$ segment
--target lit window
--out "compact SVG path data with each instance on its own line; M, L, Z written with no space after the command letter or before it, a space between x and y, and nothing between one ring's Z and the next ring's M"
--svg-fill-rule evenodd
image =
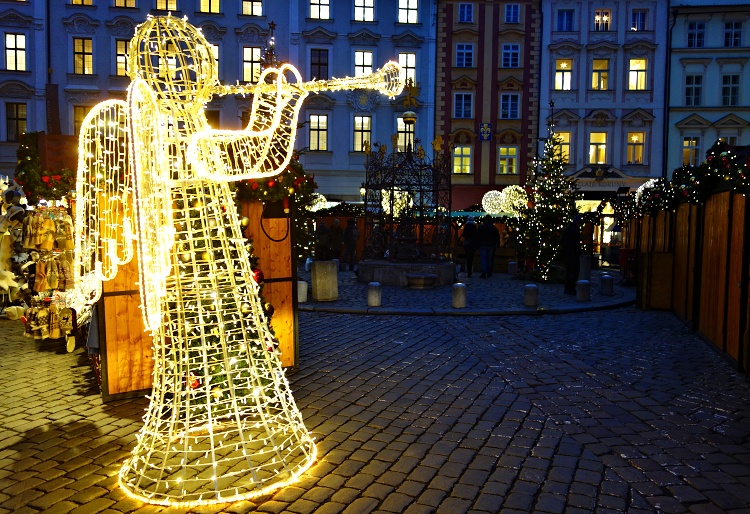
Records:
M505 24L516 24L520 23L520 4L507 4L505 7Z
M353 144L353 152L361 152L365 150L365 143L371 143L372 118L369 116L355 116L354 119Z
M209 43L209 47L215 61L217 69L217 73L218 72L219 66L219 47L218 45Z
M685 78L685 106L698 106L702 105L702 75L687 75Z
M688 22L687 29L687 48L703 48L705 44L705 21L694 21L692 22Z
M694 136L683 137L683 165L698 165L700 161L700 137Z
M260 76L262 64L261 56L262 54L260 47L243 47L243 76L242 80L246 82L257 82Z
M518 174L518 169L517 161L518 159L518 147L514 146L498 146L498 163L497 174Z
M355 21L374 21L374 0L355 0L354 5L354 17Z
M327 141L328 121L328 115L310 115L309 130L309 149L312 151L327 151L328 149Z
M468 145L455 145L453 151L453 174L472 174L471 157L471 147Z
M328 80L329 76L328 72L329 58L329 54L327 49L316 49L312 48L310 57L311 67L311 78L319 80Z
M648 11L644 9L634 9L631 14L631 22L630 29L633 31L642 31L646 30L647 24L647 19Z
M73 73L76 74L88 75L93 74L93 43L91 38L73 38L73 59L74 57Z
M559 144L557 158L564 164L570 164L571 132L559 132L555 134L557 136Z
M310 0L310 18L315 19L330 19L330 0Z
M729 21L724 23L724 47L730 47L735 48L741 46L742 21Z
M355 51L355 77L366 75L372 73L373 65L373 53L370 51Z
M397 119L397 151L407 151L407 145L413 142L414 136L415 124L408 125L404 122L403 117L399 116Z
M459 19L459 23L473 23L474 19L474 4L468 3L459 3L458 7Z
M589 155L589 164L603 164L607 162L607 132L590 132Z
M136 6L136 0L115 0L114 5L116 7L120 7L135 8Z
M5 33L5 70L24 71L27 69L26 60L26 38L24 34L19 34Z
M200 0L200 4L199 11L203 13L220 13L220 0Z
M156 0L156 10L165 10L172 11L177 10L177 0Z
M91 106L73 106L73 115L74 131L74 135L77 136L80 134L80 130L84 119L91 109Z
M718 139L727 145L734 146L738 145L737 144L737 136L720 136Z
M454 93L454 118L461 119L473 118L472 110L473 106L473 95L470 93Z
M611 11L607 9L601 9L595 11L594 20L594 31L610 31L611 15Z
M416 54L410 52L398 53L398 61L401 68L401 77L405 83L410 79L412 85L416 85Z
M637 59L629 59L628 90L647 90L647 59L639 58Z
M608 90L609 59L594 59L592 63L592 75L591 90Z
M502 68L518 68L520 64L520 44L503 44L502 51Z
M726 74L722 76L722 106L739 106L739 74Z
M115 74L118 76L127 76L127 56L129 41L127 40L115 40L115 66L116 64Z
M262 5L262 0L242 0L242 14L245 15L258 16L262 16L263 12Z
M574 19L575 11L571 9L561 9L557 11L557 18L556 31L569 32L574 30Z
M474 45L470 43L456 43L456 67L473 67L474 63L473 64Z
M93 5L93 0L70 0L70 4L73 5Z
M555 64L555 83L554 90L571 90L573 59L556 59Z
M20 140L20 136L27 131L27 107L25 103L18 103L8 102L5 104L6 108L6 119L7 141L15 142Z
M629 132L627 136L628 137L627 144L627 164L644 164L645 132Z
M517 93L502 93L500 101L500 110L501 108L500 117L502 119L516 119L520 118L520 113L519 109L520 101L520 95Z
M418 0L398 0L398 23L406 23L413 24L418 23Z

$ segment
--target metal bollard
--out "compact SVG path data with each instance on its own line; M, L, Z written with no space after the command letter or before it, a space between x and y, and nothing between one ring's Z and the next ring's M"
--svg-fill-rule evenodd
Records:
M466 285L462 283L455 283L452 287L452 308L466 308Z
M600 291L602 295L610 296L614 296L614 287L613 276L605 274L600 277Z
M524 306L533 307L538 305L538 286L535 284L527 284L524 289Z
M576 300L579 302L586 302L590 301L590 282L587 280L578 280L576 286Z
M517 274L518 270L518 267L517 262L513 261L509 261L511 262L508 262L508 274L513 275Z
M367 305L370 307L381 307L381 300L382 296L381 291L381 284L378 282L371 282L368 284L368 288Z

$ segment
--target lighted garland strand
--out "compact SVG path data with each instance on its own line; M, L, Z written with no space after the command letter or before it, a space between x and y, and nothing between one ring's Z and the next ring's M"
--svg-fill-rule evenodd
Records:
M76 172L67 168L59 170L42 170L38 150L38 132L31 132L21 135L19 147L16 152L17 158L17 165L15 171L15 181L23 187L28 203L35 206L41 199L49 200L60 200L68 195L71 190L75 189Z

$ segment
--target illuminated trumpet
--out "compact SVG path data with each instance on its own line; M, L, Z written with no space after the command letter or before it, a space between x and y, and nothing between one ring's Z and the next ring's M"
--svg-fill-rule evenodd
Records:
M253 103L248 126L242 131L207 129L195 133L188 147L187 159L194 166L197 176L219 180L238 180L274 176L287 166L291 158L299 111L305 98L311 92L363 89L374 89L390 97L400 94L404 86L399 65L391 61L374 73L357 77L303 82L297 69L288 64L264 70L257 84L225 86L216 86L211 90L215 94L253 94ZM294 78L294 82L289 82L287 76Z

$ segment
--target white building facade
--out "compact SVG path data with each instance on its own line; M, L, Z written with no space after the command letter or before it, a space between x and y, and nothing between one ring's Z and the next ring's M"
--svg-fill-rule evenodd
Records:
M543 15L540 99L540 136L544 136L551 125L563 142L562 154L567 161L567 174L577 178L585 199L609 198L621 188L635 188L649 179L663 175L664 129L666 106L665 76L667 53L667 38L668 2L652 0L635 0L624 2L600 0L586 1L557 0L542 2Z
M744 146L750 144L750 3L728 0L704 1L673 0L670 11L671 51L671 77L669 85L668 148L667 168L670 177L673 170L687 164L697 165L705 160L707 151L720 139L731 145Z

